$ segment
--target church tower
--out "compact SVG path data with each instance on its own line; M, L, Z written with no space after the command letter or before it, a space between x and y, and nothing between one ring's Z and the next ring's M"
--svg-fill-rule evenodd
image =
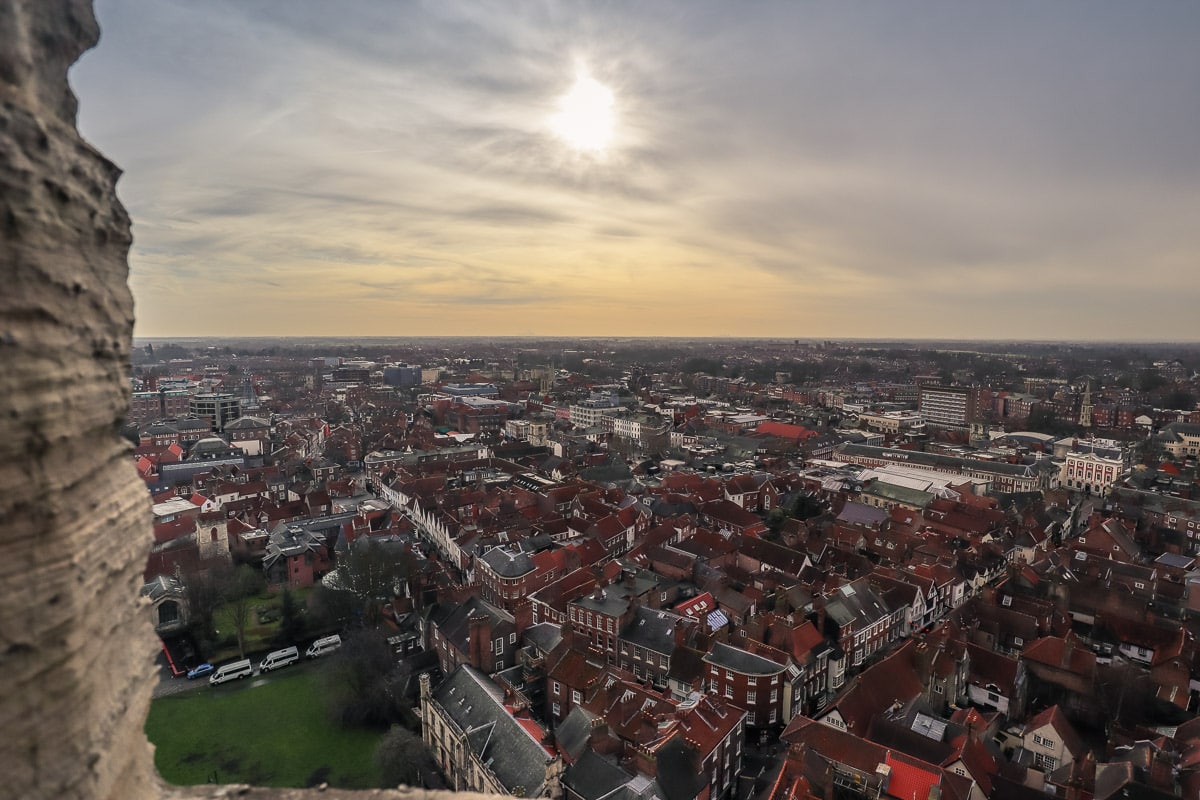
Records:
M1087 382L1080 409L1079 420L1079 425L1084 428L1090 428L1093 424L1093 406L1091 396L1091 381L1090 378Z

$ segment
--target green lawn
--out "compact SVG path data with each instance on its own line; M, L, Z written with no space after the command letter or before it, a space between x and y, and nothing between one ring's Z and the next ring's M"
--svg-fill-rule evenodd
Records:
M263 653L279 645L275 640L280 625L277 614L281 602L278 594L264 593L249 600L251 610L245 633L245 650L248 656L255 653ZM222 638L235 635L235 627L232 621L232 608L227 604L216 609L213 615L214 626ZM214 663L220 663L238 658L238 651L235 645L219 647L209 654L208 660ZM311 586L292 590L292 594L298 608L303 611ZM275 619L266 623L260 623L257 612L259 608L276 612Z
M156 746L155 761L161 775L173 784L242 783L280 787L302 787L326 782L341 788L368 788L378 786L380 776L372 761L381 732L342 729L327 722L315 675L308 671L272 679L267 685L251 686L251 678L221 687L205 686L184 695L163 697L153 701L146 724L147 738Z

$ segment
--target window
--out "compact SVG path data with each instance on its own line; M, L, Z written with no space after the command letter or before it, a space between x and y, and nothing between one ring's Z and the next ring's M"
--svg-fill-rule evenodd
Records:
M1040 769L1047 770L1047 771L1055 769L1057 764L1057 760L1056 758L1039 753L1035 754L1035 765Z
M516 633L514 632L509 635L509 644L515 644L516 640Z
M494 653L497 655L502 655L504 652L504 640L502 636L501 638L497 638L494 642Z
M552 712L555 716L559 716L561 714L560 707L559 703L552 703Z
M719 690L718 683L716 679L711 679L709 683L709 691L715 695Z
M775 703L778 699L778 689L773 689L770 694L770 701Z
M757 702L756 697L757 692L753 691L748 691L746 699L748 703L752 703Z
M581 703L582 699L581 692L578 690L572 690L571 697L572 695L572 702L576 704Z

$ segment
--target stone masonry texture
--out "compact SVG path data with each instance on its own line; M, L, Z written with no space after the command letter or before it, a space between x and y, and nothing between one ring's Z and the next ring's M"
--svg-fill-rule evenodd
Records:
M405 790L357 792L242 787L169 787L157 777L143 727L153 683L155 643L148 614L136 599L150 538L149 500L132 467L128 444L116 434L128 410L128 375L134 308L127 282L130 221L114 193L119 170L79 136L75 123L77 103L67 83L67 70L100 36L90 0L0 0L0 711L0 798L42 799L254 798L259 800L449 798L452 794ZM471 800L479 795L459 794L454 800Z

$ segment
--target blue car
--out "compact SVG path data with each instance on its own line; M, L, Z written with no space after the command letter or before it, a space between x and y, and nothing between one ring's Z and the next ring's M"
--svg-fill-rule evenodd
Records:
M205 662L191 669L187 673L187 678L190 680L208 675L214 671L214 666L210 663Z

